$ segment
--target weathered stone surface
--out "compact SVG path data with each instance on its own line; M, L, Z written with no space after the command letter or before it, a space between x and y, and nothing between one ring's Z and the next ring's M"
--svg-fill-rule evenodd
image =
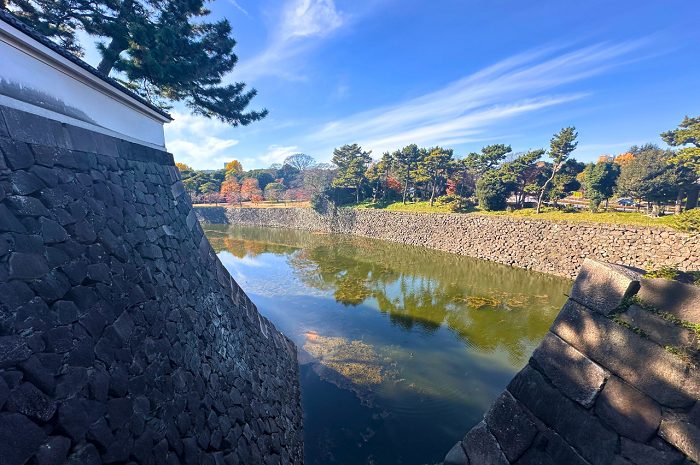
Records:
M669 447L665 447L661 450L649 445L635 442L629 439L623 437L621 441L621 454L632 462L637 465L679 465L684 461L684 456L676 450Z
M457 442L447 454L443 462L443 465L470 465L469 459L467 457L461 442Z
M51 436L40 448L36 455L37 465L63 465L65 462L67 454L70 448L71 442L68 438L61 436Z
M483 421L469 431L462 442L470 464L510 465L502 451L495 437L490 433L486 425Z
M654 401L636 389L613 376L607 383L596 403L595 410L598 416L613 429L622 435L640 442L645 442L655 434L661 422L661 409Z
M652 306L664 312L670 313L679 319L695 323L700 323L700 287L681 283L677 281L659 278L655 279L646 279L642 280L639 297L644 303ZM695 270L700 267L697 264Z
M16 217L4 204L0 204L0 231L19 232L25 232L26 228L22 224Z
M85 464L277 463L302 464L300 391L295 346L262 317L216 259L182 190L171 154L46 120L54 146L36 145L0 137L0 347L0 464L42 465ZM31 117L30 127L43 122Z
M8 401L8 410L20 413L41 422L46 422L50 420L56 411L56 406L54 401L53 401L31 383L22 383L11 392Z
M639 290L641 274L626 267L585 259L580 269L571 291L570 298L602 314L607 315L619 306L625 298L635 294Z
M537 429L535 424L519 403L509 392L505 390L494 403L484 419L488 428L500 445L501 449L509 461L513 462L517 459L529 448L537 434Z
M16 253L11 253L8 261L9 267L9 277L15 279L24 279L26 280L39 278L48 272L48 265L44 256L34 253L24 253L14 252Z
M690 366L684 361L670 353L657 344L604 317L595 314L569 299L550 329L564 340L597 363L648 395L661 404L671 407L686 407L692 405L700 395L700 373L697 368Z
M620 313L617 317L631 326L631 327L640 329L650 339L662 346L686 347L693 348L699 348L698 334L691 330L675 324L636 305L632 305L627 311Z
M586 407L590 407L593 403L608 375L600 366L593 362L553 333L549 332L533 354L533 359L539 369L547 376L549 380L569 398Z
M700 426L690 423L687 418L671 416L662 420L659 435L686 455L695 462L700 462Z
M563 439L576 448L583 457L592 463L609 463L613 458L617 445L618 439L617 435L602 424L595 416L564 396L550 384L546 380L537 370L529 366L516 375L507 388L509 392L527 408L540 420L559 434Z
M32 456L38 452L39 448L43 443L46 437L44 431L25 416L17 413L0 412L0 459L3 465L24 465Z
M17 335L12 335L8 336L0 336L0 368L4 368L13 366L29 358L31 351L27 345L25 338Z

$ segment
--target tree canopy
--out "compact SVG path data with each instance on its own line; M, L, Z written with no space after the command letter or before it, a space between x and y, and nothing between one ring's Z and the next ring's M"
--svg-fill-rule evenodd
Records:
M56 41L70 51L78 55L83 54L77 38L80 31L98 39L97 45L101 58L97 70L107 76L116 71L115 78L154 104L167 108L169 102L183 102L193 113L207 117L214 117L234 126L247 125L266 116L267 110L245 111L256 94L256 89L247 90L243 82L225 83L223 77L234 68L238 58L233 51L235 44L230 23L225 19L208 22L210 11L205 8L205 0L1 0L0 4L42 34Z

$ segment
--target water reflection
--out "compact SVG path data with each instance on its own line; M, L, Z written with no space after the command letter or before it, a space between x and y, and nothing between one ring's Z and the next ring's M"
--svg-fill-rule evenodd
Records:
M439 461L444 453L469 427L475 424L515 371L524 365L563 303L571 282L566 280L436 251L362 238L275 229L212 226L204 229L220 258L265 315L298 344L302 364L302 396L305 413L306 463L426 463ZM352 402L341 391L352 393Z

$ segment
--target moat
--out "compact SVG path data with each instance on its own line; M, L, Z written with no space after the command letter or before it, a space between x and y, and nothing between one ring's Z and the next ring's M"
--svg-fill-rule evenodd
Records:
M358 237L315 234L301 231L248 227L206 226L204 230L222 262L266 317L297 344L301 371L306 463L312 465L332 463L347 464L430 464L440 462L446 451L474 425L480 421L486 409L528 359L560 309L571 284L568 280L451 254Z

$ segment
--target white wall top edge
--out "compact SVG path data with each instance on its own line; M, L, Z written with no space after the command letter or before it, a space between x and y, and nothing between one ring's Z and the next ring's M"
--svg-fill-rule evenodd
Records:
M24 110L36 113L40 110L46 110L41 114L58 120L57 115L63 115L62 122L68 117L75 125L77 121L89 125L91 129L102 128L99 132L108 133L126 139L161 149L165 147L163 125L169 118L95 75L4 21L0 20L0 95L15 102L20 101L27 103Z

